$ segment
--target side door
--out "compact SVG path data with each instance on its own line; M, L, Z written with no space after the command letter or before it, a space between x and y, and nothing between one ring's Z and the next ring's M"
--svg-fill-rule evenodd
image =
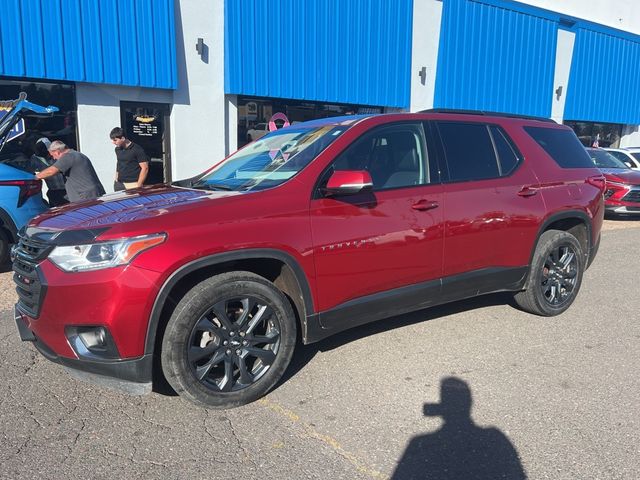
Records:
M326 328L342 328L346 318L353 325L409 311L417 304L428 306L439 293L442 268L443 230L442 188L434 151L428 147L422 122L408 122L376 127L363 135L338 156L322 175L311 203L310 213L316 272L317 297L321 323ZM367 170L372 177L373 189L367 192L337 197L326 196L323 189L332 173L339 170Z
M443 276L443 300L476 295L517 284L525 274L540 223L545 211L542 195L537 191L538 179L504 129L497 125L480 123L449 121L436 121L435 125L441 139L440 150L445 166L443 176L446 210Z

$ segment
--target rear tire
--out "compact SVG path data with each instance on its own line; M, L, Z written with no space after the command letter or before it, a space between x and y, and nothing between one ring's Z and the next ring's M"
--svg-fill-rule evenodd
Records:
M164 376L178 394L196 404L211 408L232 408L252 402L265 395L282 377L291 359L296 343L296 325L294 312L286 297L269 281L251 272L229 272L212 277L198 284L186 293L175 309L169 321L162 341L161 362Z
M568 232L556 230L550 230L543 233L538 241L531 265L526 290L516 293L514 299L518 306L527 312L542 316L553 316L561 314L568 309L575 299L580 288L583 274L585 269L585 259L580 242Z

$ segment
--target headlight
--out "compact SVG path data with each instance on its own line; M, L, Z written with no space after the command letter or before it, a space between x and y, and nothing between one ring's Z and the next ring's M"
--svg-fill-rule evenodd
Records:
M140 253L164 242L167 234L162 233L83 245L63 246L58 246L50 253L48 258L61 269L68 272L73 272L95 270L109 268L127 264Z

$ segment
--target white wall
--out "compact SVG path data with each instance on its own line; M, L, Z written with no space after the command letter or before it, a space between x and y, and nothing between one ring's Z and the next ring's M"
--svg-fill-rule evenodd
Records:
M155 102L173 104L169 126L171 146L171 170L173 179L186 178L203 171L224 157L228 150L235 150L237 121L232 97L228 101L224 94L224 2L176 0L176 9L178 89L167 90L78 83L76 87L78 110L78 130L80 142L79 149L90 158L106 190L112 192L116 161L113 147L107 134L115 126L120 126L120 101ZM196 51L197 38L203 38L206 48L202 58Z
M227 131L226 113L228 108L224 93L224 1L205 1L181 0L176 2L176 25L182 25L182 32L178 28L177 57L179 73L179 88L174 93L174 104L171 123L172 169L174 179L185 178L203 171L226 155ZM197 38L203 38L208 53L201 58L196 51Z
M557 122L562 123L568 88L573 49L575 41L575 33L563 30L558 30L557 39L557 44L552 101L552 111L551 118ZM556 93L559 87L563 87L560 96Z
M413 4L413 32L411 74L411 90L410 111L414 112L433 107L439 43L442 12L442 2L437 0L415 0ZM419 74L422 67L426 67L426 76L424 85Z

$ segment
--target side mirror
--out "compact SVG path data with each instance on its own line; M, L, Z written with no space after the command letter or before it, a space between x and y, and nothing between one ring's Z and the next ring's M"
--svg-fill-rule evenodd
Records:
M348 171L334 171L328 181L325 190L325 196L352 195L366 191L370 191L373 187L373 183L369 172L363 171L350 170Z

